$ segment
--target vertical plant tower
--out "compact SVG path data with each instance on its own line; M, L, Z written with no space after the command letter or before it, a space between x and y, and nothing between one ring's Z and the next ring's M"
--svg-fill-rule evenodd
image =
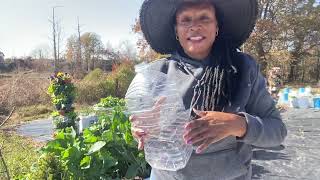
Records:
M48 94L50 95L52 102L54 105L56 109L56 111L52 113L53 120L54 126L55 124L55 129L59 130L60 129L64 129L67 127L72 127L76 130L76 124L77 116L75 112L74 111L74 107L72 106L75 98L75 90L76 90L74 85L71 81L71 79L70 75L66 73L59 72L54 74L54 75L50 77L50 84L48 88Z

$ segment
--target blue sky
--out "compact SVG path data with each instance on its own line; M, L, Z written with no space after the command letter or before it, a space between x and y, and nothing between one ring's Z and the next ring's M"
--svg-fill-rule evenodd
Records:
M76 33L77 21L77 16L79 16L82 32L94 32L100 35L103 43L110 42L113 46L117 46L122 41L128 40L135 44L135 36L131 31L131 27L138 16L139 10L143 0L0 0L0 51L5 53L6 57L17 56L28 56L32 50L39 46L51 46L51 28L49 20L52 15L52 6L63 6L56 9L56 17L60 20L62 28L62 36L65 40L71 35Z

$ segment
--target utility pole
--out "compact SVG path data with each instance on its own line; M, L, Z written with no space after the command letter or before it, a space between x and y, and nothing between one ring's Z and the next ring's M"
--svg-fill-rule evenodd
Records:
M51 24L52 22L52 27L53 43L53 47L54 53L53 51L54 59L54 71L56 72L58 70L57 65L58 67L58 62L57 45L57 23L55 19L55 8L61 7L63 6L55 6L53 7L52 8L52 19Z
M320 83L319 81L320 79L320 51L318 48L317 53L317 64L316 68L317 66L317 70L316 79L317 83Z
M78 49L76 61L76 67L80 69L82 69L82 48L81 37L80 24L79 17L77 17L77 21L78 25L77 23L78 39Z

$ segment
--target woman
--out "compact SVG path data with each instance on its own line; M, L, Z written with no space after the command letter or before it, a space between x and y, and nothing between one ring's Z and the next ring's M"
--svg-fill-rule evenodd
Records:
M230 179L251 179L252 168L250 164L252 156L252 146L268 147L281 145L287 132L273 101L266 89L264 80L255 61L248 55L241 53L238 49L250 34L254 26L257 14L257 4L256 0L145 0L141 8L140 17L141 27L147 41L154 50L162 54L171 54L171 57L156 61L151 65L153 69L157 69L175 78L183 98L185 108L193 108L193 120L186 124L183 138L186 143L198 146L185 168L174 172L152 169L151 178L157 180L189 179L193 180ZM139 149L143 148L144 137L147 135L147 131L138 127L132 127L132 133L139 141ZM131 121L139 121L139 115L131 116Z

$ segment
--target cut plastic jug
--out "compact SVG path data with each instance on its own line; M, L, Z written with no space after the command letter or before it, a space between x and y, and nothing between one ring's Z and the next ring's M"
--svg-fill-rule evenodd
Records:
M190 111L185 109L182 98L174 80L168 78L166 74L149 68L148 65L135 67L137 74L129 87L125 97L127 109L131 115L135 115L136 119L132 123L133 126L145 130L146 134L144 141L144 148L146 161L154 168L165 170L174 171L181 169L185 167L192 153L192 146L185 143L183 139L184 125L190 120Z

